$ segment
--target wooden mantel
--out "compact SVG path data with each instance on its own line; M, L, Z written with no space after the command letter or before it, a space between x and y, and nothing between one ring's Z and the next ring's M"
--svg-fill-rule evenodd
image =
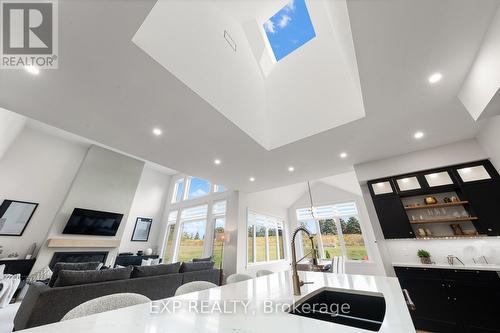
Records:
M48 247L51 248L115 248L119 246L120 241L116 239L95 239L73 238L52 238L48 240Z

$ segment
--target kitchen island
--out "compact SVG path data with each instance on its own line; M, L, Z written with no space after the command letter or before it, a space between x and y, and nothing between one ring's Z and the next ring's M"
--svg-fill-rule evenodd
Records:
M299 272L302 280L310 283L302 287L302 296L294 296L291 280L291 272L285 271L245 281L145 304L138 305L95 315L25 330L25 332L51 333L55 332L62 333L68 332L75 333L137 333L141 332L158 333L243 332L247 333L278 332L294 333L345 332L370 332L366 330L304 317L287 313L283 304L290 304L309 294L324 288L333 288L350 292L380 294L385 298L386 310L380 332L395 332L400 333L415 332L398 280L390 277L309 272ZM193 302L200 304L208 301L212 306L194 308L189 305ZM215 309L214 304L218 305Z

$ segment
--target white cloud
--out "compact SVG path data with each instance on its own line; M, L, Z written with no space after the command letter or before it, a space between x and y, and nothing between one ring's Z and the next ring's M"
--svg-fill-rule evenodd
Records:
M290 0L290 2L285 6L285 10L288 12L292 12L295 11L295 7L294 0Z
M292 20L290 16L286 15L282 15L282 16L279 22L278 21L278 26L283 29L284 28L288 25L288 23Z
M274 24L271 20L269 20L264 23L264 27L266 31L274 34L276 32Z

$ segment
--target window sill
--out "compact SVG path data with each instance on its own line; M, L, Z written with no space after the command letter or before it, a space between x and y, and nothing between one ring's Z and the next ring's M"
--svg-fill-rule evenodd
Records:
M249 263L247 263L246 268L252 267L256 267L265 265L274 264L285 263L289 262L285 259L281 259L279 260L267 261L263 262Z
M345 263L348 264L374 264L374 261L369 260L365 261L361 260L346 260ZM331 260L325 259L321 259L321 263L326 264L330 264L331 262Z

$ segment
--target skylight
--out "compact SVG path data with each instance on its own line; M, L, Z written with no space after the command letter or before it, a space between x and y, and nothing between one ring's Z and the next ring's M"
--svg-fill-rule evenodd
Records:
M316 36L305 2L305 0L291 0L289 3L262 25L264 29L276 59L278 61L294 51L312 39Z

